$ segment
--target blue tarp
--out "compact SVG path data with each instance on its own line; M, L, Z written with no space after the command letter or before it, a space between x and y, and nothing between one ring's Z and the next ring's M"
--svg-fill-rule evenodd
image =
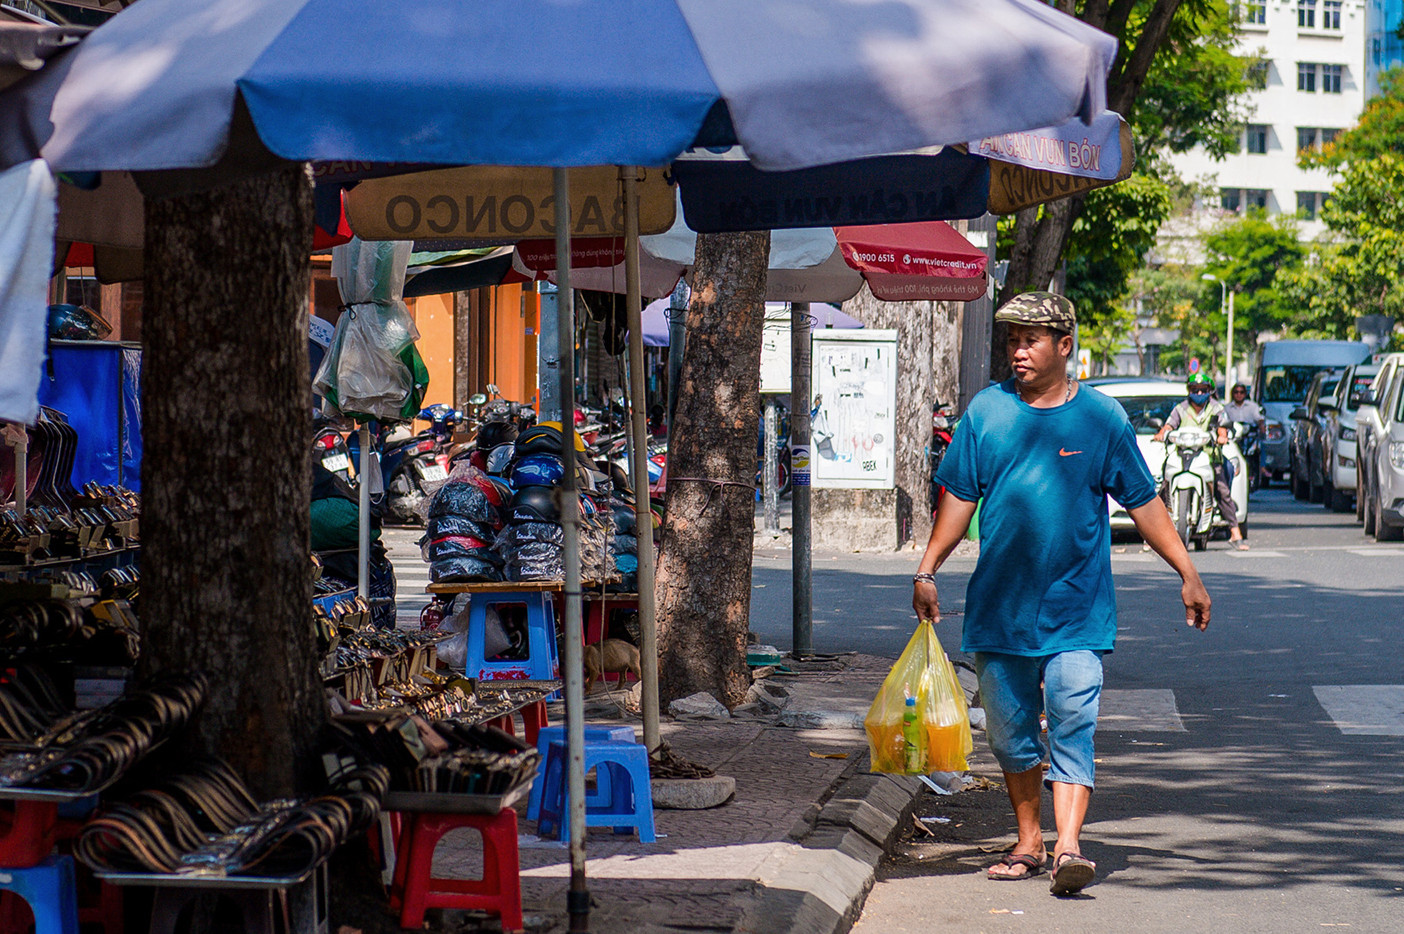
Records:
M76 488L95 480L103 485L119 484L133 490L140 490L140 466L142 449L140 395L141 353L138 345L110 341L54 342L49 345L49 356L39 388L39 403L63 413L78 434L78 449L70 479Z

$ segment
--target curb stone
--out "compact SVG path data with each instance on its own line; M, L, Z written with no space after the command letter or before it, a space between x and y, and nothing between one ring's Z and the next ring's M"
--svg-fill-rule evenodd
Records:
M757 887L755 897L734 929L738 934L844 934L853 926L875 881L877 867L911 817L915 801L923 786L915 777L880 774L857 770L869 764L866 752L836 784L827 800L821 801L791 833L806 852L777 868L776 872Z

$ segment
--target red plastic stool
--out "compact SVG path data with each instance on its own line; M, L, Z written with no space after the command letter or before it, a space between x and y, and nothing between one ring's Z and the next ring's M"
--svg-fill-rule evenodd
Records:
M422 928L426 909L431 907L486 910L499 915L504 932L523 931L516 811L508 807L496 815L416 813L403 815L391 900L392 908L399 907L401 928L417 929ZM445 833L464 827L478 830L483 841L483 876L477 880L462 880L432 876L434 848Z
M521 709L523 724L523 734L526 742L534 746L537 744L537 740L540 729L549 726L547 706L545 700L540 700Z
M54 848L58 823L58 808L55 803L27 800L16 800L13 813L0 820L0 827L5 831L0 838L0 867L17 869L33 867L49 856Z

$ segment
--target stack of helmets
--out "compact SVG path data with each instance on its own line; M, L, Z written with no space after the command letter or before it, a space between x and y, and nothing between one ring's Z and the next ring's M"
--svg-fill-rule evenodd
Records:
M614 578L614 570L611 558L614 536L614 522L610 508L608 495L592 492L582 492L580 496L581 510L580 543L582 580L592 583L607 582Z
M514 581L564 580L563 538L555 490L564 474L561 456L561 432L549 425L539 425L522 432L516 440L508 477L516 491L512 499L505 529L497 540L498 549L504 559L507 578Z
M611 555L615 580L611 585L611 589L626 593L636 593L638 588L638 552L637 519L635 506L624 497L617 495L610 501L613 532Z
M431 501L425 535L419 540L425 560L429 562L431 580L435 583L462 582L495 582L504 580L503 559L493 546L499 530L504 526L512 495L510 486L467 463L459 463Z

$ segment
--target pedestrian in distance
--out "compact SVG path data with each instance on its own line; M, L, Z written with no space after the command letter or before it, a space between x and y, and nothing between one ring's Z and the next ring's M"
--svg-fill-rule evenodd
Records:
M1113 649L1116 632L1115 598L1111 572L1108 494L1124 505L1145 541L1180 575L1187 624L1202 631L1209 624L1211 601L1158 495L1124 411L1116 401L1067 377L1076 319L1070 300L1048 292L1029 292L1010 300L994 316L1009 325L1007 351L1014 376L979 393L972 401L936 476L946 490L914 582L913 607L919 620L940 620L935 573L963 537L980 502L980 557L968 587L961 649L973 655L986 715L988 741L1002 770L1019 835L1014 850L986 871L991 880L1023 880L1041 874L1048 860L1041 821L1042 786L1051 785L1057 839L1052 855L1050 891L1057 896L1077 893L1095 878L1095 863L1083 855L1080 838L1094 783L1094 738L1102 679L1102 656ZM1046 713L1049 763L1045 777L1040 712Z
M1215 436L1216 445L1209 447L1209 456L1214 469L1216 499L1219 510L1230 530L1229 547L1245 552L1249 547L1243 536L1231 490L1228 460L1222 455L1221 449L1228 441L1228 433L1231 422L1224 405L1212 398L1213 382L1205 373L1192 373L1186 380L1187 398L1176 405L1154 437L1156 442L1163 442L1169 433L1183 426L1209 432Z

